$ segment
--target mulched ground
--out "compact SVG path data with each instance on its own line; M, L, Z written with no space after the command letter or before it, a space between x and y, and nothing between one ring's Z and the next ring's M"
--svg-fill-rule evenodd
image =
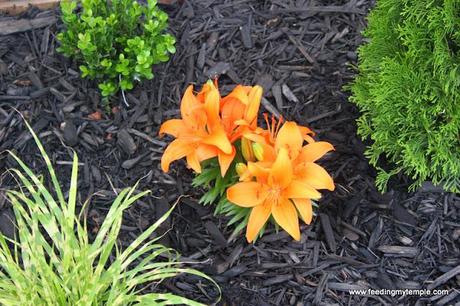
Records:
M89 115L98 110L100 97L94 83L79 78L77 65L55 52L55 35L62 25L55 22L43 28L0 37L0 151L14 150L38 172L43 172L43 164L16 108L31 122L57 167L64 183L68 179L73 148L80 157L80 200L94 199L88 210L91 230L96 232L116 192L142 178L139 189L152 189L152 194L127 211L120 243L128 243L169 208L180 195L184 195L170 220L161 229L167 232L162 242L180 251L184 260L197 262L195 267L211 275L221 286L223 293L222 305L367 305L418 304L454 305L460 298L460 240L460 195L446 193L428 183L416 192L406 193L408 181L404 176L393 182L390 191L382 195L375 190L374 173L363 154L366 145L356 136L355 120L359 114L355 106L349 103L343 85L352 80L357 57L356 48L364 42L359 33L364 29L366 15L373 2L364 0L336 1L310 1L200 0L164 7L170 17L170 30L177 38L177 52L168 63L154 67L155 78L140 85L126 97L130 108L117 96L115 113L105 112L101 121L91 120ZM211 207L202 207L197 203L201 192L190 188L192 175L180 161L169 174L161 173L159 159L168 139L158 139L156 135L160 122L177 116L180 98L186 86L191 83L199 85L217 75L223 92L228 92L237 83L264 85L265 93L264 111L282 113L284 117L312 127L321 139L333 143L337 150L320 162L334 175L337 189L324 194L316 220L312 226L303 226L301 242L295 242L283 232L270 231L254 245L247 244L243 236L231 237L232 228L226 228L226 219L213 216ZM214 301L217 292L208 284L188 275L164 283L163 288L210 303ZM417 297L385 296L351 296L349 289L451 289L449 295ZM6 153L0 154L0 195L14 183L5 170L14 165ZM11 209L1 196L0 231L12 236ZM23 18L50 18L57 13L30 10Z

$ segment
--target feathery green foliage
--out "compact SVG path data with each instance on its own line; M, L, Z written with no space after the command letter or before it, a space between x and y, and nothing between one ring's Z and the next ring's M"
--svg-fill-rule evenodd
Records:
M67 56L73 57L82 63L80 67L82 76L97 80L103 97L114 95L119 89L124 90L132 89L134 81L139 81L144 78L153 79L152 65L167 61L170 53L175 53L175 40L173 36L164 32L167 26L168 16L158 8L156 0L147 0L145 5L131 0L81 0L81 11L77 14L77 0L66 0L61 2L62 20L66 29L57 36L61 44L58 50Z
M395 166L386 172L381 169L377 179L377 186L383 191L390 176L402 171L414 180L412 188L419 186L424 180L431 180L436 184L442 184L446 190L460 192L460 0L380 0L369 16L369 25L364 35L371 41L359 48L359 74L351 88L353 95L350 99L357 104L363 114L358 121L358 133L364 138L370 137L373 143L366 152L372 165L377 165L380 158L384 156Z
M32 130L31 131L47 165L53 189L49 191L41 180L14 153L9 152L19 165L21 170L11 169L21 186L19 191L11 190L7 192L15 213L18 229L18 237L11 241L0 233L0 305L83 305L184 305L203 305L198 302L169 293L141 293L142 285L156 283L182 273L188 273L205 278L217 286L214 281L202 273L192 269L182 268L175 251L158 243L158 238L150 240L150 236L171 213L171 209L137 238L124 251L117 248L117 237L121 228L123 211L148 192L135 193L135 187L124 189L114 201L94 240L90 243L85 222L81 224L76 214L78 163L77 154L74 155L69 193L66 200L48 156ZM161 254L171 258L167 261L156 261ZM11 250L9 244L13 246Z

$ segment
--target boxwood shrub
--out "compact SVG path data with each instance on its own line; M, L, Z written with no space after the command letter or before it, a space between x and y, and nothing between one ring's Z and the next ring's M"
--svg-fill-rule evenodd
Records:
M157 0L147 0L142 5L138 1L126 0L82 0L79 5L77 0L65 0L61 2L62 21L66 29L57 35L60 45L58 51L69 57L75 58L80 64L81 76L96 80L103 96L107 97L113 95L119 90L129 90L133 88L134 82L153 78L152 65L167 61L170 54L175 52L175 38L166 32L168 16L157 7Z

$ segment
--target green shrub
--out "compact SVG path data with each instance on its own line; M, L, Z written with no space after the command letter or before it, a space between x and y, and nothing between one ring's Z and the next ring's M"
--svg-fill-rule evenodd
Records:
M5 306L20 305L79 305L83 306L116 305L203 305L197 302L169 293L141 293L142 285L150 285L182 273L190 273L211 281L217 286L209 277L195 270L181 267L181 263L176 260L177 255L174 251L158 243L159 238L149 239L151 235L170 214L172 209L151 226L122 251L117 247L117 237L121 228L123 211L148 192L135 193L135 187L122 190L113 203L94 240L90 243L85 222L81 224L76 213L78 164L78 157L74 155L68 199L66 200L57 179L49 158L34 133L33 135L48 167L53 189L48 191L41 179L34 174L16 155L10 153L23 170L11 169L21 186L21 191L7 190L7 195L12 204L17 222L18 234L16 240L10 240L0 233L0 304ZM160 256L171 258L167 261L154 261ZM12 251L8 242L14 246Z
M358 121L358 132L364 138L370 137L373 143L366 152L372 164L377 165L383 156L394 167L386 172L381 169L377 179L378 188L384 190L389 178L396 173L403 172L414 180L411 188L418 186L425 180L431 180L436 184L442 184L446 190L460 192L460 2L456 0L379 0L377 6L370 14L368 28L364 34L371 41L359 48L359 75L351 87L353 96L351 100L355 102L362 112L362 116Z
M137 1L127 0L82 0L80 13L76 13L77 1L66 0L61 2L62 20L67 29L57 35L61 45L58 50L67 56L73 57L83 64L79 67L83 77L99 80L99 87L103 96L109 96L115 94L119 89L124 90L133 89L133 81L139 81L144 78L153 79L152 65L167 61L170 53L175 53L175 40L172 35L164 33L167 23L168 16L156 6L157 0L147 0L147 5L141 5Z

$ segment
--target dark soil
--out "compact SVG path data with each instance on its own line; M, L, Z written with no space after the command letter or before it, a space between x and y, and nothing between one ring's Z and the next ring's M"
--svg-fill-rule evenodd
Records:
M164 7L170 16L170 30L177 38L177 52L168 63L154 67L155 78L139 85L127 96L128 108L119 95L114 99L112 112L101 106L101 98L93 82L80 79L77 65L56 52L55 35L62 25L58 24L0 37L0 151L14 150L40 174L45 171L37 149L16 109L32 124L53 160L64 184L68 181L73 148L81 158L79 196L81 203L92 197L88 210L91 230L96 232L116 192L140 180L139 190L151 189L152 193L127 211L120 242L125 245L167 210L183 194L173 216L161 229L167 233L161 242L178 250L186 261L198 263L193 266L214 277L223 290L222 305L366 305L419 304L453 305L460 297L460 239L460 196L444 192L428 183L416 192L407 193L408 179L400 177L386 194L377 193L374 182L374 170L363 155L365 145L356 134L355 120L359 115L356 107L348 102L343 86L352 80L357 58L356 49L363 41L360 35L365 26L365 17L374 1L312 1L200 0ZM263 85L266 99L263 111L280 112L284 117L312 127L320 139L333 143L337 150L322 160L321 164L333 174L337 189L333 192L324 192L317 218L311 226L302 226L302 242L295 242L283 232L276 233L272 227L255 245L246 243L243 234L231 238L232 227L227 227L225 218L213 216L213 209L197 204L201 191L190 188L192 173L180 162L175 163L170 173L164 175L159 167L159 160L168 139L158 139L157 132L162 121L177 116L181 95L188 84L202 85L209 77L219 77L220 88L225 93L238 83ZM163 288L209 303L215 301L216 291L209 283L185 275L164 283ZM406 296L350 295L349 289L450 289L449 295ZM5 170L15 165L5 152L0 157L0 195L15 184ZM11 209L1 196L0 231L12 236ZM41 12L30 10L24 18L55 16L57 12ZM94 111L103 111L102 120L91 120Z

